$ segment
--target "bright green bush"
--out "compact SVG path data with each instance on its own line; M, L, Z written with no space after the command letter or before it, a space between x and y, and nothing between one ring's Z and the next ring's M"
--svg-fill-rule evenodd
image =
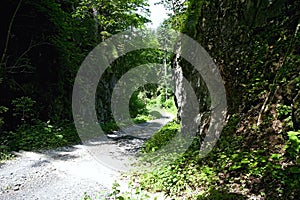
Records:
M251 189L252 194L260 195L267 198L274 198L278 196L288 199L292 199L297 196L300 192L299 186L300 182L300 161L299 157L300 145L300 131L296 132L292 131L288 132L285 148L285 153L275 153L263 145L255 149L248 149L247 146L240 146L247 140L243 136L231 135L236 130L231 126L236 126L238 119L237 117L232 117L223 130L230 132L222 134L217 144L211 153L203 159L199 158L200 143L194 142L190 149L173 162L167 165L161 165L153 166L153 170L141 174L139 180L142 188L153 191L162 191L175 198L184 196L187 199L210 199L218 198L224 195L224 199L245 199L245 194ZM154 134L153 138L147 141L143 149L144 153L155 151L172 139L178 130L178 124L172 122ZM233 185L238 185L239 188L233 193L230 192ZM249 181L250 177L255 182L250 184ZM156 164L161 162L154 162ZM199 191L195 193L192 191Z
M287 152L291 158L296 160L299 165L300 163L300 154L299 156L300 150L300 131L296 132L292 131L289 131L288 134L288 139L287 143L285 147L287 151Z
M167 124L167 125L162 128L157 132L147 141L146 142L143 147L142 150L144 153L153 152L159 149L165 145L179 132L180 126L179 124L174 121Z
M139 95L140 94L139 91L137 91L133 93L130 99L129 105L129 109L131 117L133 118L137 117L138 114L148 115L149 114L147 108L146 110L146 105L144 101L143 101Z

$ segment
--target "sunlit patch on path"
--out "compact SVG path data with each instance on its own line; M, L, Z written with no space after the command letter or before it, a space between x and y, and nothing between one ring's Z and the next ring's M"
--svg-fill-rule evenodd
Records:
M20 152L15 160L7 161L4 165L0 166L0 199L58 199L80 199L85 192L92 197L105 197L109 192L114 181L117 180L123 188L127 186L126 180L120 180L119 178L122 172L129 170L136 154L147 139L155 132L172 119L171 115L163 114L162 118L157 119L141 124L129 127L121 132L116 132L110 135L104 140L92 140L89 145L78 145L70 147L65 147L54 150L50 150L38 152ZM93 155L96 151L101 157L103 162L99 162ZM89 154L92 150L93 154Z

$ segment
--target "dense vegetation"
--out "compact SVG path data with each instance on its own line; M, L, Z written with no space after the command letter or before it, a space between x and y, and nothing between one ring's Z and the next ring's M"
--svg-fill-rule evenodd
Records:
M1 141L0 148L1 156L5 157L11 151L53 148L80 142L73 123L71 106L73 85L76 74L83 60L94 47L113 34L132 28L142 28L147 21L148 12L146 8L147 3L141 0L135 0L127 2L119 1L87 1L83 0L73 1L60 1L52 0L48 1L22 0L8 0L1 2L1 18L6 28L1 30L2 34L1 44L0 89L3 98L0 99L0 134ZM103 129L108 132L118 128L112 118L111 109L109 104L114 85L123 74L134 66L140 65L150 62L159 63L163 52L157 51L144 51L142 52L133 52L116 60L111 67L102 77L98 86L96 106L99 120ZM145 102L138 96L144 91L148 91L146 86L140 90L134 93L131 99L130 108L131 116L139 122L149 119ZM160 95L158 86L148 86L152 89L155 97Z
M200 141L196 139L189 149L175 161L167 165L154 165L151 172L139 173L133 177L140 185L137 194L147 198L141 190L162 191L167 195L180 199L246 199L252 197L264 199L300 199L300 68L300 1L284 0L248 0L232 1L210 0L188 0L182 1L166 0L162 2L170 12L170 18L162 25L185 33L199 42L209 53L217 65L225 85L228 104L227 123L216 146L206 158L199 158ZM142 0L119 1L115 0L40 0L6 0L1 2L1 18L6 28L1 30L0 91L2 95L0 102L0 157L6 157L10 151L52 148L80 142L72 121L71 98L74 79L81 63L87 54L98 44L112 35L127 29L142 28L147 21L147 2ZM96 105L99 122L105 131L109 132L117 128L112 117L110 105L112 91L118 79L133 67L148 63L162 63L164 52L152 49L130 53L117 59L99 82ZM150 84L138 89L132 96L130 104L130 114L138 122L150 116L150 108L162 105L175 114L173 93L157 85ZM180 66L183 74L191 83L198 97L205 96L204 101L199 103L199 110L205 114L209 106L206 101L209 97L202 79L185 60L173 55L167 55L173 68ZM155 134L144 146L143 152L146 156L158 150L179 133L181 116L178 112L178 122L172 122ZM174 95L179 110L184 110L179 97ZM130 198L118 193L116 186L114 196L120 199ZM146 15L138 14L138 10L143 10ZM156 156L153 163L159 163ZM199 132L198 139L204 137Z
M79 143L80 141L73 123L71 106L73 85L78 70L84 59L94 47L112 35L131 28L142 28L147 21L148 12L146 6L146 2L139 0L127 2L115 1L58 1L54 0L37 2L33 0L14 0L1 2L1 15L6 29L2 29L1 52L0 89L3 98L0 99L0 158L8 158L11 151L26 150L34 150L62 146ZM105 132L110 132L119 128L113 118L110 105L111 97L115 84L124 74L135 66L151 63L160 63L163 58L164 53L159 50L132 51L124 56L120 56L103 75L99 82L96 95L97 99L96 104L97 116L102 128ZM131 116L137 124L159 116L153 110L158 110L162 106L169 110L172 106L172 113L176 112L172 98L172 91L168 88L167 95L163 85L148 84L138 89L132 94L129 107ZM158 43L155 39L149 42ZM159 108L155 108L158 104Z
M211 55L218 66L225 84L228 101L228 121L217 144L212 152L205 158L199 158L200 143L193 144L188 151L174 162L166 166L154 166L153 171L145 173L140 176L141 187L155 191L163 191L180 199L246 199L252 197L264 199L298 199L300 194L299 186L300 170L299 98L300 62L299 50L300 36L299 27L300 17L299 12L300 4L296 1L199 1L190 0L180 4L171 4L175 1L167 1L174 13L169 21L173 26L197 40ZM169 140L173 137L173 124L159 131L153 138ZM177 60L182 67L183 73L193 84L198 83L194 80L195 75L187 63L183 60ZM164 141L158 142L152 139L145 144L145 150L156 150ZM170 138L165 139L166 133L169 127ZM195 91L201 89L201 87L194 86Z

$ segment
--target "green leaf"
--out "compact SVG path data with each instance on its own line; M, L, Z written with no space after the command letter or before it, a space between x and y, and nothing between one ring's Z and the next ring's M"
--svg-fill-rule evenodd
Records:
M272 154L270 158L274 160L279 160L281 157L281 155L279 154Z
M229 169L231 170L235 170L241 168L241 165L232 165L232 167L231 165Z
M289 171L294 174L296 174L300 173L300 167L299 166L296 166L289 168Z
M62 139L63 139L63 135L56 135L57 138Z
M240 155L238 154L234 154L230 157L232 157L232 159L234 159L238 157Z
M241 161L242 164L246 164L251 162L247 159L249 158L243 158Z

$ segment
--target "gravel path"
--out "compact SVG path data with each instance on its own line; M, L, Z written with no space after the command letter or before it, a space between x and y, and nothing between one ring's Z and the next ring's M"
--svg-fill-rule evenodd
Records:
M112 185L116 179L122 185L126 185L126 180L120 180L121 172L125 172L131 169L131 165L134 161L135 155L146 139L147 139L156 131L172 119L169 115L164 114L163 118L157 119L143 124L131 126L123 133L117 132L104 139L94 140L87 144L60 148L60 149L37 152L19 152L17 158L0 165L0 200L7 200L31 199L38 200L61 200L65 199L72 200L81 199L85 192L93 198L101 199L105 199L109 193Z

